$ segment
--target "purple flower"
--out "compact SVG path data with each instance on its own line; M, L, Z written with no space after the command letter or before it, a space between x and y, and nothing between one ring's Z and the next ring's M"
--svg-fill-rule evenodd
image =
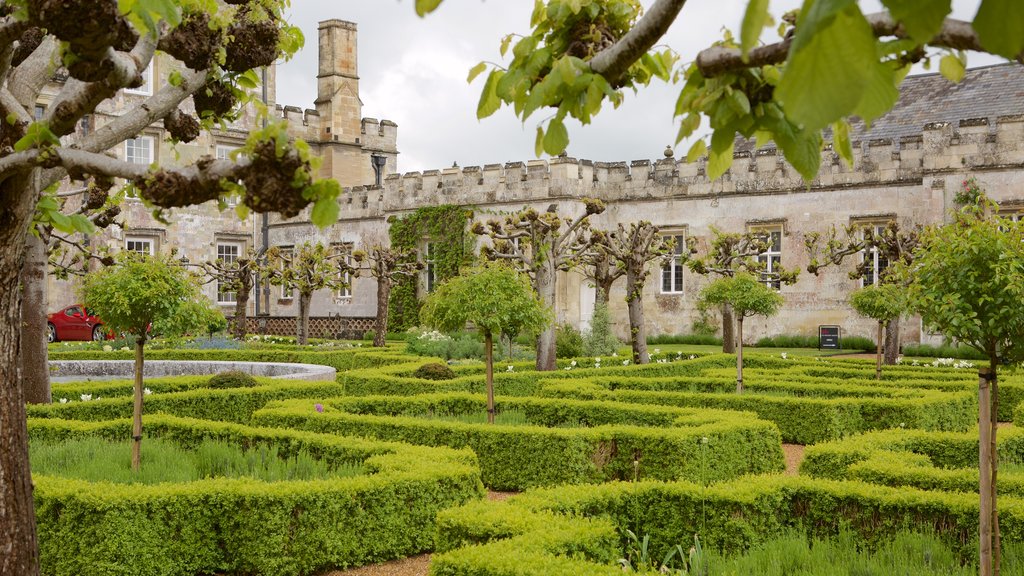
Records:
M318 413L322 413L324 411L324 407L322 403L317 403L313 406Z

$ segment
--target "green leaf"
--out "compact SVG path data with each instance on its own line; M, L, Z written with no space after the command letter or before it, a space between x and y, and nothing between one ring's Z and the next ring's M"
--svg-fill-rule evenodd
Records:
M735 133L733 129L722 128L714 131L711 141L711 149L708 156L707 171L709 179L714 180L724 174L732 164L733 156Z
M1024 51L1024 9L1019 0L983 0L973 22L973 27L979 38L982 47L991 52L1009 59L1014 59Z
M859 116L863 119L868 126L873 120L889 111L895 104L899 97L898 83L896 73L888 64L874 63L864 85L864 92L855 112Z
M74 225L69 217L58 211L51 211L48 215L55 228L63 232L71 232L75 231Z
M757 44L763 29L770 21L769 6L769 0L749 0L745 14L742 22L740 38L741 40L741 51L745 61L750 50Z
M846 163L852 169L854 162L852 144L850 138L850 125L844 118L832 124L833 136L833 148Z
M943 21L951 11L952 0L882 0L883 5L888 9L893 18L901 24L909 36L919 44L925 44L934 38L941 28Z
M336 198L323 198L316 201L311 212L311 222L318 227L322 229L336 222L339 214L339 205Z
M83 234L93 234L97 231L95 226L84 214L75 214L69 217L71 225L74 230Z
M875 39L870 26L857 6L853 5L834 15L828 25L820 25L818 33L804 42L800 50L795 39L790 52L790 58L776 92L777 99L783 103L787 117L809 130L820 130L832 122L853 112L862 99L872 66L876 63ZM830 0L820 0L814 4L832 4Z
M512 34L508 34L501 40L500 47L500 52L501 56L505 56L511 42L515 36Z
M535 155L538 157L542 156L543 153L544 131L542 126L538 124L537 128L535 142Z
M939 69L942 76L955 83L959 83L963 78L965 74L965 65L962 59L957 54L947 54L941 58Z
M477 116L479 120L489 116L495 112L500 108L501 102L496 93L496 85L503 75L503 71L499 70L492 70L488 76L485 84L483 88L477 110Z
M564 123L560 117L555 117L549 122L547 131L543 138L543 148L545 152L552 156L556 156L565 150L569 142L569 135Z
M434 11L440 4L443 0L416 0L415 7L416 14L421 17L423 17L427 14Z
M704 139L699 139L692 144L686 156L686 162L692 162L703 156L707 153L707 146Z
M477 76L486 70L486 62L481 62L471 68L468 75L467 79L467 83L471 83Z

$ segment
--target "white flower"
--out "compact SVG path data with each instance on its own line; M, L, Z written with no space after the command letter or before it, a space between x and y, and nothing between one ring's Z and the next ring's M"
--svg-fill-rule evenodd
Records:
M623 366L628 366L630 361L627 359L628 360L623 360L622 363Z
M576 360L572 360L570 364L572 367L576 367L577 366L577 362Z
M601 362L601 358L599 357L595 357L595 363L599 363Z
M613 352L612 355L612 357L618 357L617 352Z
M68 403L68 399L63 397L59 399L59 403L61 404L65 404Z
M655 348L654 351L655 354L657 354L661 352L660 348Z
M696 359L697 358L696 355L691 354L689 357L690 360Z
M113 350L112 346L108 345L104 345L102 349L105 352L110 352Z
M788 354L785 352L781 352L783 353L780 353L781 358L785 360L786 359L787 359Z
M572 369L572 367L571 366L567 366L563 369L567 371Z
M130 349L126 346L119 349L122 351L129 351Z
M514 366L512 365L508 365L506 371L509 372L514 372Z
M144 395L148 395L152 394L152 390L147 387L148 388L144 388Z
M700 443L703 444L708 444L709 440L708 437L705 436L701 438Z
M81 394L80 398L83 402L86 401L91 401L92 399L92 395L90 394Z

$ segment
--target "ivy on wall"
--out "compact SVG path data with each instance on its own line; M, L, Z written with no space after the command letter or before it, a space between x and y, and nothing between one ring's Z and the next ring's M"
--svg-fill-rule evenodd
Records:
M392 247L406 249L418 254L424 241L432 242L432 258L434 265L435 280L439 282L457 275L461 266L471 263L473 257L473 238L467 231L467 222L472 216L472 211L454 204L420 208L411 214L390 219L389 235ZM403 331L418 324L422 293L420 277L402 278L393 288L389 311L389 328L394 331Z

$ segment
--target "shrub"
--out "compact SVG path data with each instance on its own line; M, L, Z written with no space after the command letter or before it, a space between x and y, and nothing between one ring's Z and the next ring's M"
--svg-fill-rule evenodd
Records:
M818 348L819 344L818 337L807 335L777 335L761 338L755 343L755 347L764 348ZM843 350L858 351L874 351L876 347L874 340L860 336L843 336L840 341L840 345Z
M566 323L561 323L556 328L556 357L561 358L573 358L582 356L584 352L584 340L582 335L579 330Z
M599 302L595 306L589 330L584 338L584 356L604 356L614 353L621 344L612 331L609 313L606 305Z
M366 331L365 331L362 337L363 342L364 341L373 341L373 340L375 336L375 332L372 330L368 330Z
M406 352L411 354L441 358L446 360L474 358L483 360L484 352L484 344L474 335L466 333L460 333L453 336L435 330L419 329L411 329L406 341Z
M208 387L215 389L235 388L254 387L260 385L252 375L241 371L233 370L219 373L211 377L208 382Z
M413 377L430 380L450 380L456 378L454 371L446 365L438 363L426 363L417 368L412 375Z
M684 334L670 335L666 334L649 337L647 341L649 345L665 345L670 344L693 345L707 345L722 346L722 339L714 335L714 333L709 334L703 333L694 333L692 334Z
M967 359L976 360L987 360L984 354L972 348L960 346L954 346L946 345L936 346L924 344L908 344L903 346L902 354L906 356Z

